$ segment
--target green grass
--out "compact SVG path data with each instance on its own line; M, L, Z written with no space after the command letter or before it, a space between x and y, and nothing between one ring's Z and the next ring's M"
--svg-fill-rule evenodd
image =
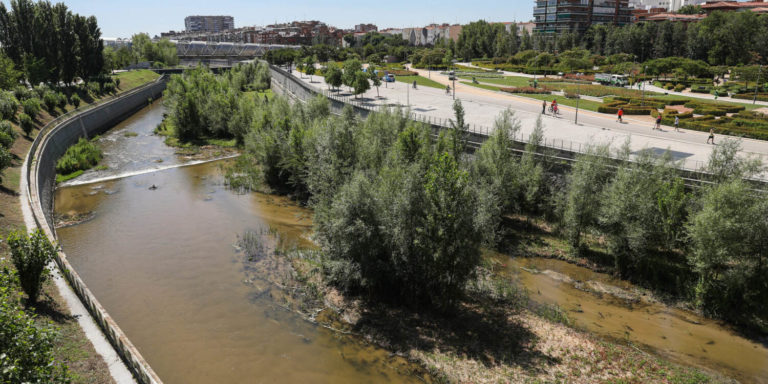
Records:
M83 174L84 170L79 170L72 173L64 175L60 174L56 174L56 182L58 183L62 183L75 178Z
M119 92L127 91L144 84L155 80L160 77L160 75L150 70L133 70L135 71L122 72L112 76L120 81Z
M529 86L533 79L529 78L514 76L509 76L502 78L486 78L476 77L476 80L481 83L491 84L500 86L505 87L525 87ZM472 76L459 76L461 79L472 80Z
M564 97L547 94L526 94L508 93L510 94L522 97L538 100L550 102L554 99L557 99L558 104L572 107L576 107L578 101L574 99L568 99ZM596 112L598 108L603 103L581 99L578 104L579 108L582 109ZM483 84L474 84L470 82L460 82L463 84L491 91L500 91L501 87Z
M242 93L245 95L249 96L253 98L257 98L263 100L263 99L265 95L270 102L275 96L272 90L268 89L269 90L261 91L249 91Z
M193 142L183 142L176 137L175 132L175 126L170 121L165 120L155 129L154 133L158 135L166 137L165 144L172 147L184 149L195 150L202 146L210 145L227 148L234 148L237 146L236 139L206 138L208 137L201 138Z
M426 77L420 76L395 76L396 81L406 83L411 85L415 79L418 86L423 86L435 88L440 89L445 89L446 86L437 82Z
M463 81L459 83L466 85L487 90L500 92L502 87L479 83L481 84L475 84L471 82L467 82Z
M135 132L129 131L124 133L124 137L135 137L139 135Z
M548 102L548 105L555 98L560 106L561 105L572 107L577 107L577 99L568 99L564 97L560 96L551 95L545 94L514 94L514 95ZM589 100L582 99L578 101L578 107L581 109L590 111L597 112L598 108L602 103Z

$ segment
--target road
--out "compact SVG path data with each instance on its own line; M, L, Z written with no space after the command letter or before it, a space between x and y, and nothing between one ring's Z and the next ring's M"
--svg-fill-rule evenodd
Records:
M670 127L663 127L662 131L652 130L654 120L648 116L628 116L623 123L617 122L614 116L583 110L578 110L578 124L574 123L577 117L575 108L560 106L562 113L559 117L543 116L543 123L546 139L549 145L575 149L589 145L606 143L616 150L628 139L633 152L650 149L661 154L668 149L677 160L681 160L685 169L700 169L707 161L714 147L707 143L708 133L682 129L677 133ZM541 115L541 101L482 89L462 84L456 81L456 98L462 101L466 113L465 119L472 129L491 131L496 117L508 107L522 123L521 132L523 141L532 132L536 121ZM382 85L378 91L374 88L360 96L360 102L370 106L389 105L410 106L410 110L426 119L442 122L453 117L453 97L444 90L427 87L412 88L409 84L397 82ZM768 163L768 142L742 138L742 154L758 156ZM446 76L434 71L429 74L430 79L446 85L454 83ZM327 92L327 86L321 77L315 77L311 85ZM344 88L339 94L353 99L348 89ZM427 76L427 70L416 70L420 75ZM716 141L722 141L727 136L717 135ZM293 72L298 79L302 76L297 72ZM303 78L308 84L310 78Z

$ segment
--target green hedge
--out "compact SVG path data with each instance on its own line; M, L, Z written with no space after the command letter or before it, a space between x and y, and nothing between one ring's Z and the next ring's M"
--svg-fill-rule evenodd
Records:
M688 129L707 132L712 129L719 134L724 134L734 136L764 140L768 140L768 117L762 114L750 111L742 111L735 115L717 118L712 115L708 115L694 118L688 117L690 114L680 114L680 127ZM675 114L671 113L665 113L663 119L664 124L673 125Z
M747 93L743 93L739 94L734 94L730 96L733 98L747 100L754 100L755 96L754 93L749 94ZM760 93L756 96L758 101L768 102L768 94L764 93Z
M642 106L633 104L629 104L625 101L621 100L615 100L599 106L597 111L601 113L613 114L617 114L620 108L624 108L624 115L650 115L655 108L652 106Z
M683 105L687 108L692 108L695 114L703 115L724 116L729 113L737 113L745 110L744 106L721 104L704 103L691 101Z

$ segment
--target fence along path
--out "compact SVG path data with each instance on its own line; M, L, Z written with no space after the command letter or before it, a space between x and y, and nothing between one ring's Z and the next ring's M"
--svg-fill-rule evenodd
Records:
M378 112L393 108L403 108L403 106L390 106L371 103L346 95L340 95L329 90L316 87L298 79L294 75L279 67L270 64L273 86L278 87L277 91L302 101L306 101L318 95L322 95L329 99L333 113L340 113L344 106L349 105L363 118L367 117L370 113ZM540 155L572 162L579 154L584 154L594 145L570 140L545 137L540 145ZM707 183L708 175L704 170L706 163L699 160L680 159L674 163L687 181L697 184ZM471 147L478 148L493 132L493 127L471 124L466 127L469 135L468 140ZM438 118L408 111L409 115L412 120L425 123L431 126L435 132L451 128L451 118ZM530 136L520 132L514 139L516 143L515 149L522 152L530 140ZM768 175L764 172L751 180L760 183L768 182ZM519 113L529 114L524 111Z

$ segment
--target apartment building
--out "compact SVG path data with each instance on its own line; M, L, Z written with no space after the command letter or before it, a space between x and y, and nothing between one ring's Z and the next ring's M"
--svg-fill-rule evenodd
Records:
M187 33L204 32L210 32L215 33L235 29L234 22L234 18L231 16L201 16L197 15L195 16L189 16L185 18L185 28Z
M536 0L534 10L535 25L534 32L548 34L555 34L563 32L571 32L584 33L591 25L598 24L626 25L632 22L632 15L628 0Z

